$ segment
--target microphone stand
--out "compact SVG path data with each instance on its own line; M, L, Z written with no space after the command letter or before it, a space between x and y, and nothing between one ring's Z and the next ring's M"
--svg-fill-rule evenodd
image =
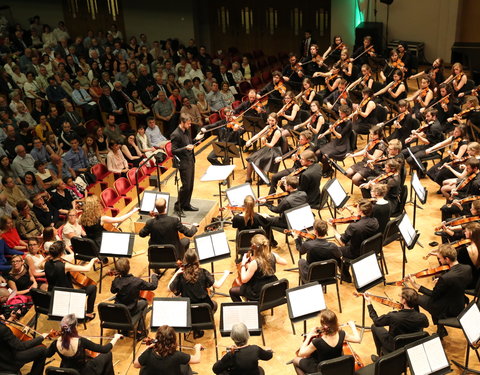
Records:
M151 159L155 157L156 153L154 153L141 162L135 172L135 184L137 195L137 202L139 209L140 207L140 191L139 187L138 174L142 167L148 163ZM159 165L156 161L155 163L157 170L157 183L159 191L161 192L160 173L160 167ZM166 168L164 167L162 166L162 168Z

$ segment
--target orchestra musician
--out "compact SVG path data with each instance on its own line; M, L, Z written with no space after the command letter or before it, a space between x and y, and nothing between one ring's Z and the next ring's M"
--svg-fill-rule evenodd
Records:
M221 288L231 271L225 270L221 279L215 280L214 276L207 270L200 267L199 259L196 250L192 249L188 249L183 256L182 264L175 273L168 284L168 289L176 295L183 297L188 297L193 304L202 303L208 303L211 307L214 314L219 304L212 300L209 294L209 288ZM200 330L194 330L194 339L203 337L204 332Z
M455 111L457 110L458 106L456 101L452 94L453 92L453 88L451 84L440 84L438 88L438 92L439 94L436 99L436 103L433 108L437 109L437 117L442 126L444 133L446 134L452 131L454 126L453 126L452 122L454 119Z
M178 217L167 216L167 203L165 199L160 198L156 200L155 205L156 213L152 213L154 217L146 222L145 226L140 230L139 235L141 237L145 237L150 236L149 245L163 245L170 244L175 246L177 256L177 260L183 258L183 253L189 248L190 242L189 238L186 237L192 237L197 231L197 226L194 224L190 227L183 225ZM182 233L186 236L180 240L178 233Z
M480 110L478 97L474 96L467 96L465 102L464 110L457 114L455 114L451 117L447 119L448 122L452 122L456 120L458 122L463 122L467 123L470 122L476 126L480 126Z
M112 282L110 291L115 295L115 303L122 304L126 306L132 316L133 316L140 312L142 313L142 319L138 326L137 340L138 339L145 337L146 333L145 318L147 313L148 301L140 297L140 292L143 290L153 290L157 289L159 276L155 273L151 275L151 282L145 280L141 278L133 276L130 272L130 262L128 258L119 258L115 263L115 274L117 275Z
M418 305L418 294L413 288L403 288L399 296L402 307L400 310L390 312L386 314L379 316L371 302L371 299L368 293L364 293L363 296L367 304L368 311L373 323L371 327L372 334L374 341L377 355L372 355L373 362L377 361L379 356L394 352L394 338L399 335L413 333L421 331L429 326L428 318L422 313L415 310ZM388 331L383 327L390 326Z
M384 198L386 197L388 191L388 187L385 183L380 183L372 186L370 190L371 197L374 202L372 212L372 217L376 218L379 224L379 232L384 233L386 226L389 221L391 216L394 211L392 211L390 202Z
M258 301L260 297L260 292L263 286L279 279L275 276L276 264L286 265L287 261L274 252L270 251L270 244L268 238L261 234L258 234L251 238L251 250L252 254L245 253L242 259L237 285L232 286L229 292L231 298L233 302L241 302L243 297L250 301Z
M380 77L382 81L386 84L390 83L393 79L392 75L397 69L401 71L402 75L402 79L407 70L408 70L405 66L404 62L400 59L398 54L396 50L392 49L390 52L389 60L385 66L383 70L380 71Z
M471 240L470 244L466 246L460 246L457 250L457 259L460 264L464 264L470 267L472 275L472 279L470 283L466 287L466 289L474 289L478 283L480 276L480 255L479 251L480 243L480 223L476 222L468 223L465 227L465 237ZM480 214L480 206L478 203L476 206L477 215ZM476 201L472 203L473 207L473 203L477 203L480 201Z
M257 229L261 227L264 223L264 217L254 211L256 204L255 198L251 195L247 195L244 199L243 212L234 215L232 219L232 227L237 229L237 236L240 231L244 230L253 229Z
M371 57L375 57L376 56L375 52L373 48L373 41L371 36L364 36L362 46L356 49L352 55L352 59L353 57L355 59L354 64L357 65L361 66L365 64L368 64Z
M348 153L352 151L350 147L351 145L352 123L349 117L352 111L350 107L346 105L341 105L339 108L340 119L335 123L330 125L327 131L318 136L324 138L329 132L331 136L331 141L319 147L316 153L322 163L324 176L331 176L333 173L333 168L330 166L329 159L340 161L344 159Z
M322 56L319 53L319 48L317 44L311 44L310 49L310 56L302 58L301 63L305 77L311 78L314 84L318 84L319 83L317 79L312 79L318 76L316 73L324 71L324 64Z
M361 100L362 95L361 93L364 88L369 88L373 89L374 80L372 76L372 70L370 66L366 64L361 66L360 72L360 76L353 82L348 86L348 91L357 99Z
M410 76L410 71L412 67L412 56L408 48L407 42L403 41L400 41L396 49L398 56L399 60L401 60L404 64L406 71L404 72L406 77Z
M327 124L325 123L325 119L321 111L320 103L316 99L310 105L311 115L303 122L293 127L293 131L300 131L307 130L312 133L312 138L309 142L313 143L314 148L317 147L327 142L325 140L317 137L321 132L327 130Z
M93 374L104 375L114 375L115 373L113 366L112 353L112 349L115 345L123 336L118 333L114 334L111 342L105 345L97 344L84 337L79 336L77 328L77 320L74 314L68 314L61 320L60 327L61 336L49 346L46 353L47 357L51 357L57 353L61 358L61 362L60 367L74 369L78 371L81 375ZM87 350L92 352L102 353L94 358L89 357Z
M345 48L341 50L340 58L337 63L338 64L340 65L341 71L342 76L348 81L346 82L352 82L356 78L353 74L353 64L350 58L349 59L348 49Z
M442 82L444 83L452 83L454 91L455 96L465 91L465 86L467 83L468 78L467 77L463 70L463 66L462 64L457 62L452 65L452 71L450 76L445 79L446 80Z
M98 258L93 258L85 265L66 263L62 258L65 252L65 244L61 241L56 241L50 246L48 259L45 263L45 273L48 284L48 290L51 291L56 287L61 287L73 289L72 278L70 272L89 272L93 267L95 262L99 262ZM95 318L94 307L97 290L96 285L83 286L87 296L87 307L85 316L89 321Z
M256 134L256 129L262 129L265 125L265 121L267 116L265 110L264 106L261 105L261 102L257 102L257 92L253 89L249 89L247 96L247 100L243 101L234 111L234 115L242 114L243 124L244 129L253 129Z
M409 106L406 100L403 99L398 101L397 106L398 112L399 114L393 122L391 129L391 133L387 140L398 139L403 145L408 137L409 137L414 129L418 128L418 121L412 117L412 115L409 111Z
M265 95L269 93L268 100L269 112L275 112L279 110L281 106L282 99L285 95L287 90L282 77L282 73L278 71L272 71L272 81L267 84L264 88L257 93L257 99L261 98Z
M313 226L316 239L304 241L299 251L300 255L306 254L306 259L301 258L298 262L299 271L301 279L306 282L308 274L308 269L309 265L315 262L333 259L337 261L337 264L340 264L341 258L341 253L338 247L335 243L327 241L326 237L328 234L328 223L320 219L316 219Z
M391 82L384 87L378 91L374 93L374 96L377 97L381 96L387 103L392 104L394 109L398 111L399 102L406 99L407 95L407 87L404 82L404 73L398 69L394 69Z
M302 168L306 168L300 175L299 179L299 183L298 190L306 192L307 198L307 203L312 207L318 207L320 204L320 186L322 174L322 167L317 161L315 154L312 150L306 150L301 153L300 157L300 161Z
M48 336L48 333L42 333L33 339L25 341L21 341L5 323L9 323L2 314L0 317L0 347L2 348L0 351L0 372L5 373L14 374L19 373L21 368L28 363L33 362L29 375L43 375L46 357L46 348L40 345L44 339Z
M345 231L342 235L336 230L335 225L330 223L334 229L334 235L340 246L341 255L349 259L354 259L360 256L361 242L379 232L379 224L376 218L372 217L373 205L371 201L366 199L363 199L358 202L356 214L361 218L357 221L349 224ZM352 281L348 267L343 267L342 279L347 282L351 283Z
M300 109L305 110L309 110L312 103L316 96L316 92L313 86L313 85L312 81L308 78L304 78L302 82L302 93L300 97L302 104L300 108Z
M346 47L341 36L339 35L334 35L332 43L324 53L322 57L323 57L324 60L330 59L328 60L337 62L340 58L341 52Z
M352 124L353 130L356 134L368 134L371 128L377 123L376 110L377 104L371 99L373 96L373 90L369 88L364 88L362 91L362 101L359 105L354 104L353 107L357 116L357 120L354 119Z
M287 137L291 136L290 130L292 130L294 126L298 124L300 119L299 112L300 108L292 91L288 90L283 99L284 106L277 112L278 119L277 120L282 129L282 133L283 137Z
M277 113L270 113L267 119L267 126L260 132L255 135L246 142L246 147L248 147L258 139L265 138L265 145L259 150L252 154L246 159L248 163L246 173L246 182L251 184L252 178L251 180L253 169L252 162L254 162L257 167L266 173L271 172L276 173L279 167L279 163L275 163L275 158L281 155L285 145L285 141L277 124L278 118Z
M374 161L382 157L386 153L387 145L384 141L384 137L383 128L379 126L375 126L370 129L369 141L365 147L365 148L355 153L347 153L344 158L363 156L363 160L353 165L346 170L347 177L351 178L353 183L358 186L366 179L374 174L374 171L367 165L367 161L371 160Z
M352 106L352 102L349 96L349 92L347 89L347 81L342 78L338 78L335 82L335 84L331 87L332 89L328 95L328 96L324 97L323 102L324 107L336 113L341 105L346 105L350 107ZM330 80L326 79L326 87L330 90L329 84Z
M301 153L307 150L311 150L313 147L311 143L313 136L312 131L306 130L300 133L297 149L292 153L291 151L286 154L282 156L279 156L275 159L275 163L279 163L289 155L291 155L291 158L294 163L291 168L287 168L281 171L274 174L271 179L270 189L268 194L274 194L281 179L289 175L294 171L302 167L301 158Z
M244 323L235 323L232 327L230 337L234 343L234 346L227 347L227 351L223 357L213 365L212 370L215 374L226 375L264 375L265 373L263 369L258 365L258 360L269 361L273 356L273 351L269 348L262 348L256 345L249 345L248 342L250 335L246 326Z
M433 145L437 144L443 140L443 135L441 126L436 117L437 111L432 108L425 111L425 127L413 130L411 136L404 142L409 143L416 138L423 143L416 146L410 147L411 152L420 163L427 155L426 150ZM406 148L402 152L406 161L412 169L419 169ZM424 177L423 172L419 171L418 172L419 177Z
M419 120L424 119L426 109L427 109L434 98L434 91L430 88L431 84L431 78L427 76L422 76L420 83L420 88L410 97L406 100L409 102L414 102L412 110L413 117Z
M195 344L193 348L195 351L194 355L190 355L177 350L177 335L173 327L163 325L158 328L154 339L146 343L151 342L143 352L134 360L134 368L141 368L141 375L171 374L186 375L193 374L189 364L197 364L201 362L201 351L203 348L201 344Z
M456 317L465 308L465 299L464 295L466 286L470 284L472 277L471 270L469 266L461 264L457 261L457 252L450 244L441 244L439 248L437 256L441 265L447 265L451 268L439 277L432 290L418 284L415 276L409 274L406 278L407 283L421 294L418 298L418 304L431 314L433 322L437 327L437 334L442 338L449 335L444 326L438 324L439 319L451 317Z
M302 80L304 76L303 69L296 56L294 53L289 53L289 63L284 68L282 72L283 77L283 81L288 82L289 86L293 89L297 91L301 89L302 84Z
M464 238L468 239L471 238L471 234L473 227L469 228L469 225L477 223L477 221L469 222L465 225L459 225L454 221L458 220L454 218L451 226L450 221L444 222L441 223L441 230L434 233L437 235L441 235L442 239L442 243L450 243ZM480 200L475 200L471 201L471 206L469 211L465 218L467 220L470 218L475 218L480 216ZM458 261L461 263L465 263L466 262ZM462 220L460 216L459 220Z
M425 70L410 76L409 79L416 79L423 76L423 75L427 75L437 84L435 85L440 85L444 80L444 73L443 75L444 67L444 63L442 58L437 58L433 61L432 65Z
M340 328L336 314L332 310L326 309L320 313L320 326L316 327L307 334L304 341L298 351L296 356L293 360L294 369L298 375L303 375L307 373L314 373L318 371L318 364L323 361L339 357L343 354L343 349L344 341L348 342L361 343L361 336L352 320L347 323L353 333L348 333Z

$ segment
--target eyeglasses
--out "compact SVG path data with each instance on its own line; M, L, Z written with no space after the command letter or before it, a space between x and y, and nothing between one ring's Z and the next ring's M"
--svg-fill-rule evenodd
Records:
M23 260L12 260L11 264L12 263L23 263Z

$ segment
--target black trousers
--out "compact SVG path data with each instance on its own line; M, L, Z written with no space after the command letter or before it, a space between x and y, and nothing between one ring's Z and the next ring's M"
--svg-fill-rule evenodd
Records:
M95 301L97 293L97 289L96 285L90 285L82 289L86 290L87 298L87 313L93 313L94 309Z
M88 360L86 365L82 371L81 370L81 375L92 375L90 374L99 375L115 375L113 364L113 359L111 351L107 353L103 353L92 359Z
M182 185L179 191L179 194L177 202L175 205L175 209L182 209L186 207L190 206L191 197L193 192L195 169L193 162L192 164L188 165L186 169L184 165L179 171L180 173L180 177Z
M33 362L30 373L32 375L43 375L46 357L46 348L42 346L38 346L22 351L18 351L14 357L11 362L5 363L0 364L0 371L19 371L26 363Z
M271 194L275 193L278 185L278 183L282 178L288 176L293 170L294 172L294 168L288 168L274 174L271 179L271 183L270 187L269 194Z
M425 158L427 155L425 151L428 147L427 145L418 145L420 146L415 146L410 148L410 149L417 160L421 163L423 158ZM406 162L414 169L417 170L418 168L415 162L414 162L407 149L402 150L402 154L405 158Z
M371 328L373 339L376 347L376 351L377 355L386 354L390 353L394 350L394 346L393 337L389 333L384 327L378 327L372 324Z

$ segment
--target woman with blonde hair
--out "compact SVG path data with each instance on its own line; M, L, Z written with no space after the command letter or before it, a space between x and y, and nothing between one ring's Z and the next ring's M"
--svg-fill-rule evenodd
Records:
M258 301L260 296L260 291L265 284L278 280L279 279L275 276L276 264L286 265L287 261L275 253L270 251L269 241L265 235L257 234L251 239L251 250L243 256L241 264L240 277L236 279L237 286L233 286L229 291L232 302L242 302L241 296L245 297L250 301Z
M101 202L97 196L89 196L85 198L85 202L83 208L83 213L80 219L80 223L83 227L87 238L94 240L99 247L101 243L102 234L104 230L103 225L107 223L113 224L122 222L127 219L133 214L138 211L138 207L136 207L126 214L121 216L114 217L103 215L104 209Z
M315 328L307 334L303 343L298 351L298 355L293 361L295 370L298 375L303 375L306 373L313 373L317 371L318 364L322 361L339 357L343 354L343 345L344 341L357 343L361 343L361 337L353 321L350 321L346 324L351 328L352 334L347 333L341 329L336 315L333 311L326 309L321 312L320 317L320 326Z
M233 228L237 228L237 233L242 230L255 229L260 228L263 224L262 216L254 211L256 204L255 197L249 195L244 198L243 212L235 215L232 220L232 224ZM239 208L242 209L242 207Z

